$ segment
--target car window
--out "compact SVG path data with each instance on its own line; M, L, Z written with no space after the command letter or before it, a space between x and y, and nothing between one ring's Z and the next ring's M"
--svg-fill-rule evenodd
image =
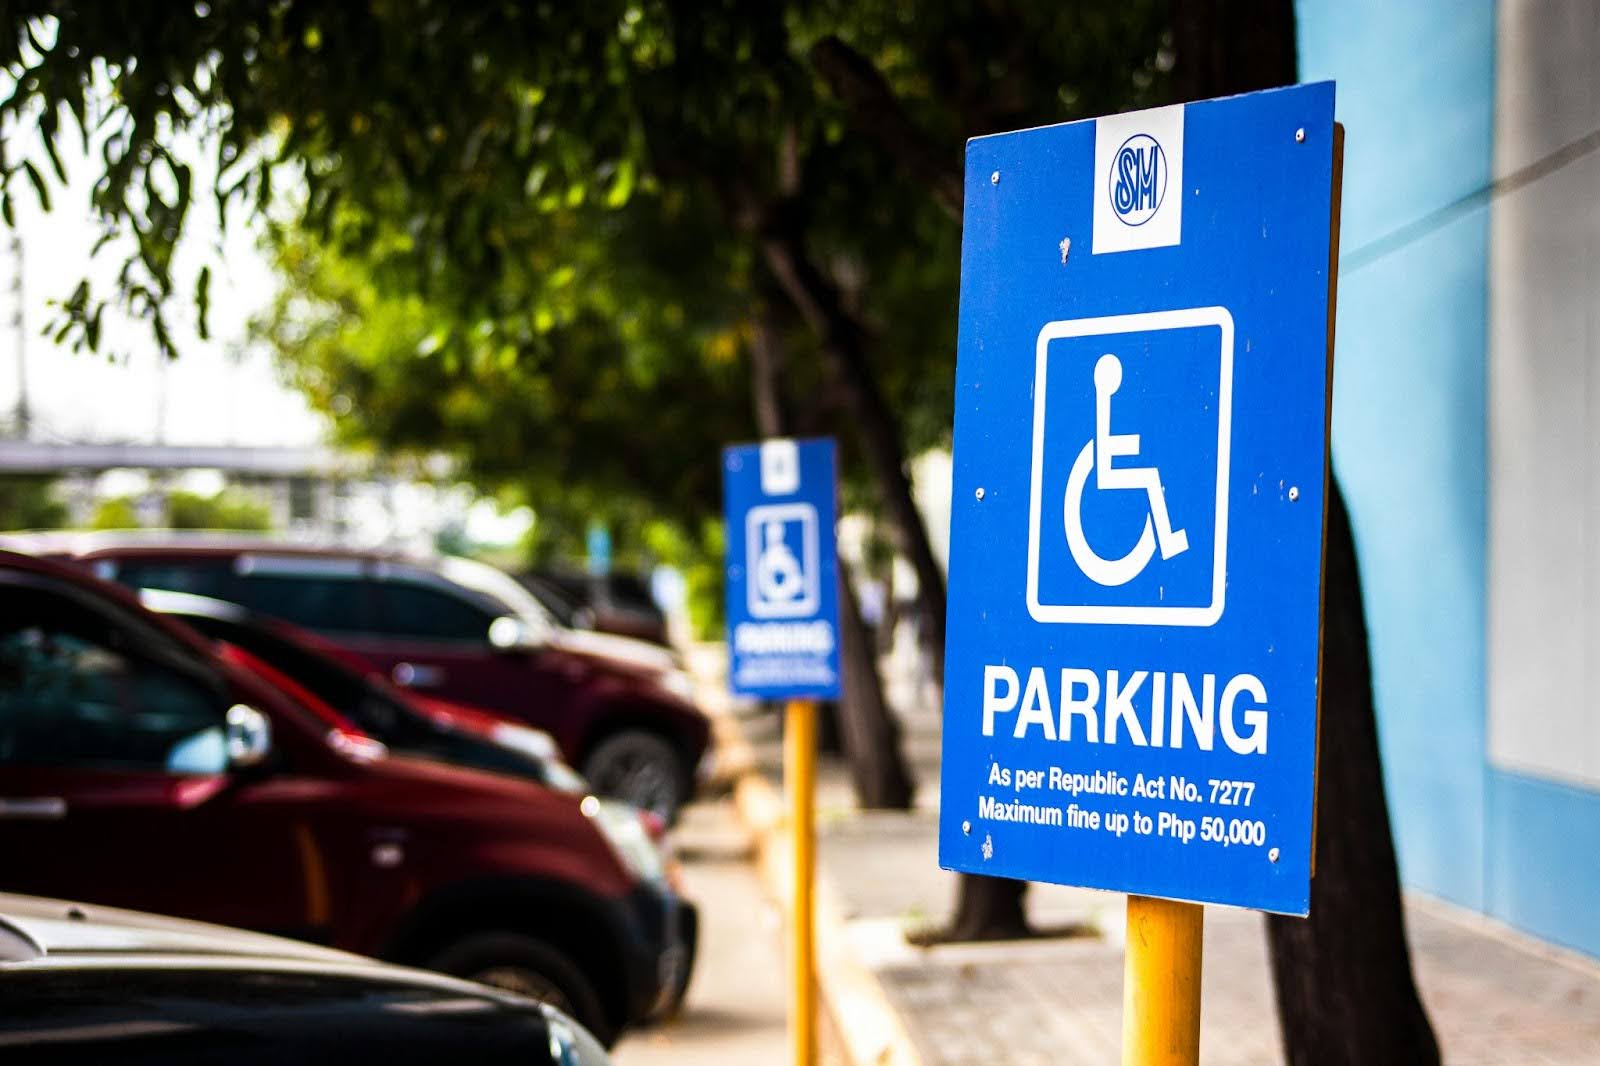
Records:
M438 572L448 581L481 597L493 604L498 613L517 615L548 624L552 621L551 615L537 597L516 580L500 570L475 560L446 555L438 561Z
M374 629L369 603L370 586L366 581L340 575L302 575L272 572L252 572L238 577L238 601L253 609L314 631L347 632L369 632Z
M118 559L112 562L109 575L121 584L137 589L157 589L187 593L231 600L233 575L231 564L224 560Z
M493 617L491 613L446 590L405 580L390 579L378 583L379 609L376 630L387 635L432 639L484 642Z
M4 588L7 609L0 621L0 765L95 768L176 773L217 773L226 768L223 700L191 676L132 651L126 635L105 618L65 598L40 589Z

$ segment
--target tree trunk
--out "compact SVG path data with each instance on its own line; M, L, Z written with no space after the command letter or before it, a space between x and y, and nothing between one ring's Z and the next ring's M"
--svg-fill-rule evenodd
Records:
M1309 919L1268 916L1267 925L1286 1063L1290 1066L1353 1066L1371 1064L1438 1066L1440 1055L1430 1023L1414 985L1382 776L1359 574L1349 519L1337 484L1331 482L1326 547L1324 642L1314 876Z
M836 286L811 261L798 228L779 211L761 238L762 252L769 271L816 337L831 371L839 381L866 460L878 489L899 549L911 563L918 578L918 603L923 616L923 648L939 677L943 676L945 581L922 518L915 505L896 420L884 399L869 362L867 330L845 307Z
M1437 1065L1438 1046L1413 981L1381 768L1361 586L1350 521L1337 483L1330 478L1325 553L1324 631L1314 876L1309 919L1268 916L1267 927L1286 1062L1291 1066ZM1173 18L1176 59L1173 75L1176 100L1188 100L1290 84L1297 80L1293 0L1248 5L1217 0L1174 0Z
M841 653L843 660L843 699L840 725L844 750L852 775L858 804L864 808L906 810L913 806L914 784L903 754L899 724L884 701L876 653L864 624L848 567L841 559L839 579L839 616Z
M836 289L807 257L800 235L781 221L763 235L763 252L770 270L815 334L842 385L901 550L911 561L918 578L918 600L923 619L923 649L942 685L944 655L945 583L923 521L914 504L897 427L872 374L866 351L866 331L842 304ZM940 940L1011 939L1028 933L1023 903L1027 883L965 874L959 876L956 913L947 929L937 935Z
M930 942L960 942L1020 939L1031 935L1032 930L1027 921L1024 904L1028 882L995 877L964 874L960 876L955 914L947 928L928 938Z
M783 435L789 423L783 404L782 380L786 360L781 335L770 311L763 310L755 315L750 346L751 364L752 405L757 427L763 437L778 437Z
M909 809L913 799L915 785L901 748L899 727L884 701L877 658L862 620L848 570L841 560L839 576L840 610L839 629L843 696L838 708L839 724L859 806L874 809ZM780 330L768 311L757 315L751 348L753 405L758 428L763 437L783 437L789 425L781 385L784 354Z
M812 47L810 63L851 114L858 131L877 139L913 180L918 180L935 200L959 223L962 216L964 186L957 152L945 153L917 128L872 63L838 38L829 36ZM884 493L903 495L906 505L894 516L901 534L902 548L917 572L919 609L924 618L924 650L943 685L945 577L934 559L923 522L913 506L897 439L886 413L877 424L889 430L881 461L874 466ZM943 941L966 941L1012 939L1029 934L1024 905L1027 882L962 873L958 879L955 913L948 926L928 939ZM871 377L863 356L847 348L833 356L850 387L853 377ZM883 406L874 386L860 401L858 416L871 418L873 410ZM806 317L823 337L836 317L819 308ZM790 276L785 289L806 291L807 274L784 262ZM825 302L829 295L826 285L811 285L811 299ZM858 327L836 330L845 339L861 338L865 332ZM803 249L787 258L804 265ZM782 274L769 249L768 259L776 274ZM915 544L917 551L906 550L907 543ZM888 461L892 442L893 462Z

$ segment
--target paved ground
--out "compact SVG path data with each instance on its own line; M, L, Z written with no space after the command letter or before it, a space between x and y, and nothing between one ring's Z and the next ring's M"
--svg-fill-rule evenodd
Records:
M1121 1002L1123 898L1119 895L1047 886L1030 887L1028 909L1035 925L1077 929L1088 935L1016 943L915 948L906 943L905 930L949 915L956 880L936 867L938 720L906 718L907 748L921 783L917 810L906 815L854 811L848 781L837 760L823 763L818 794L821 875L830 881L846 910L851 940L860 959L878 975L928 1066L1101 1066L1118 1060ZM1600 1065L1600 967L1591 960L1550 948L1477 916L1421 897L1408 897L1407 916L1417 980L1448 1062L1457 1066L1590 1066ZM1214 1066L1267 1066L1281 1061L1261 919L1251 913L1210 907L1206 917L1201 1061ZM741 723L763 770L777 777L779 733L776 717L746 711Z
M691 807L674 833L674 844L683 863L686 894L697 902L702 918L700 953L685 1007L678 1016L655 1027L626 1035L612 1054L617 1066L697 1066L702 1063L777 1064L788 1061L786 978L781 916L764 895L751 860L750 842L736 822L729 800L720 800ZM836 1060L824 1057L824 1066Z
M683 863L686 894L697 901L702 917L701 945L696 970L684 1008L675 1019L624 1037L613 1055L618 1066L650 1066L714 1061L761 1063L782 1061L787 1047L783 958L779 914L764 897L750 859L749 845L725 801L689 809L674 836Z

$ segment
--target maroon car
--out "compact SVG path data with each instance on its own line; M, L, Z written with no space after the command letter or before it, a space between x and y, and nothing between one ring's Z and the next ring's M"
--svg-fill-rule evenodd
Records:
M295 699L215 655L210 644L186 627L145 610L129 592L60 563L0 553L0 890L81 899L284 934L473 978L542 996L564 1007L604 1039L671 1004L690 954L680 905L637 813L612 802L553 791L530 781L395 755L308 695Z
M602 795L616 796L671 821L692 791L710 736L708 719L692 703L692 685L672 651L646 642L563 627L520 583L490 566L456 557L422 558L389 553L290 546L263 538L152 533L148 534L30 534L5 537L5 547L88 563L98 575L131 587L185 592L231 601L306 629L363 658L404 688L505 714L552 734L566 757Z

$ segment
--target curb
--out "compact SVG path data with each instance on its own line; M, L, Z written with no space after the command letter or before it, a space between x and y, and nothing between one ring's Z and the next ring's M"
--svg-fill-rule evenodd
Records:
M857 960L851 948L843 910L829 882L819 874L815 890L815 933L820 1004L842 1041L850 1066L923 1066L921 1058L875 975ZM742 768L733 786L737 817L754 838L756 864L764 889L788 916L792 915L791 862L784 802L778 790L756 769L753 753L734 722L722 738L732 764Z

